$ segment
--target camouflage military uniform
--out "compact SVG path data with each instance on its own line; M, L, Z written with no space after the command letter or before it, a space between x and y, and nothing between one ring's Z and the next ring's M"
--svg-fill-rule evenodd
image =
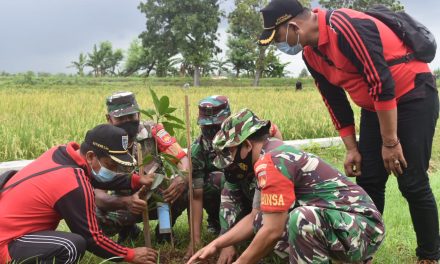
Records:
M223 171L218 169L213 165L213 161L216 155L212 145L212 140L208 140L207 136L201 135L193 143L191 149L193 172L193 184L195 189L203 188L203 205L208 214L208 223L216 222L220 221L220 234L224 233L245 216L251 212L254 193L256 185L255 177L246 178L237 183L231 183L224 179ZM220 125L230 114L229 104L227 98L223 96L210 96L199 101L199 110L198 125L205 126ZM272 125L270 132L274 136L278 131L277 125Z
M240 220L251 212L253 207L254 195L257 184L254 173L236 183L232 183L226 180L221 192L220 215L220 225L221 227L220 234L224 234ZM272 137L279 131L277 126L275 124L271 124L269 132ZM263 223L257 223L256 224L260 225ZM258 220L262 220L262 218L258 218Z
M207 142L200 137L193 144L192 150L193 176L193 184L195 189L199 188L203 188L204 192L203 197L203 205L208 214L208 221L215 221L210 219L211 215L220 219L220 234L224 234L240 220L251 212L254 199L259 199L254 197L255 190L257 185L255 177L244 179L238 183L231 183L225 180L223 172L219 171L213 164L213 160L215 156L203 154L201 150L204 147L203 142ZM274 249L277 254L281 257L287 257L289 250L289 246L287 240L287 231L283 235L283 239L278 242ZM262 225L262 214L258 213L254 221L254 229L256 233ZM203 140L200 145L199 140ZM213 152L212 146L209 147Z
M238 183L231 183L225 180L224 186L221 192L220 216L221 234L225 233L236 223L245 216L251 212L252 208L252 203L255 190L256 184L255 178L248 178L244 179Z
M253 205L255 190L257 185L255 175L251 176L243 179L237 183L232 183L226 180L223 187L221 194L220 215L221 235L227 232L231 227L245 216L251 212ZM279 131L277 126L275 124L271 124L271 128L269 132L272 137ZM262 223L255 223L262 226ZM258 220L262 220L261 216Z
M137 135L135 144L132 147L132 156L137 157L137 143L141 144L143 152L143 158L149 154L156 155L156 143L159 152L165 152L178 158L179 159L186 155L174 139L164 130L162 125L158 125L151 121L141 121L139 127L139 131ZM127 210L105 211L97 208L96 211L99 225L106 235L113 235L121 231L124 226L131 226L134 224L142 221L141 215L134 215ZM188 202L186 192L185 192L171 206L172 222L173 226L177 218L187 207ZM126 196L131 195L135 192L131 190L121 190L112 192L111 195L118 196ZM157 214L156 209L148 211L150 219L157 219ZM154 165L154 161L144 167L146 172ZM160 167L157 171L158 172L162 171Z
M192 173L194 189L203 189L203 207L206 211L208 215L208 223L212 224L219 228L219 219L220 193L223 187L224 177L223 172L218 170L212 163L215 156L215 154L212 148L211 142L207 140L206 141L201 134L193 143L191 147L191 156L193 173Z
M223 187L224 179L223 171L217 169L212 163L215 156L212 146L212 139L219 129L221 124L230 114L230 108L228 98L220 95L215 95L204 98L198 102L198 106L199 112L197 122L201 130L201 134L193 143L191 147L191 154L193 174L193 183L194 189L203 189L203 207L208 214L208 228L216 234L220 231L219 211L220 203L220 193Z
M363 189L351 181L341 173L314 155L299 151L277 139L270 138L265 141L259 160L253 166L261 196L256 195L256 204L260 203L260 209L262 213L282 212L289 212L289 218L286 224L288 237L290 263L328 263L332 260L346 262L356 262L368 259L377 251L385 235L384 225L380 214L372 201ZM224 122L221 133L217 134L213 144L218 154L215 163L217 167L227 167L233 160L228 148L238 146L249 136L268 124L267 121L259 120L250 110L244 109ZM256 229L260 228L261 221L257 221Z
M291 246L290 263L328 263L331 259L346 262L353 262L360 261L370 258L380 245L384 237L384 225L380 214L369 197L364 190L335 169L314 155L302 152L275 139L269 139L265 145L260 159L255 165L258 185L261 190L261 211L266 212L274 212L291 208L288 224L289 242Z

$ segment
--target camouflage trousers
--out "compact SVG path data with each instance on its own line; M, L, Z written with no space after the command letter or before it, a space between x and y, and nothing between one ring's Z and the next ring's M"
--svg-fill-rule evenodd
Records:
M216 228L220 229L219 213L220 207L220 193L223 186L224 181L224 177L223 173L218 171L213 172L209 173L208 178L204 180L203 189L203 207L208 215L208 223Z
M291 211L289 215L288 228L288 240L290 247L290 263L331 263L331 261L354 263L360 263L372 257L379 247L384 238L385 232L384 226L379 212L371 212L367 215L358 213L356 214L342 211L308 206L300 206Z
M137 223L142 222L142 216L133 214L127 210L107 211L102 210L96 206L96 214L99 226L104 233L108 236L112 236L118 233L125 227L131 226ZM181 215L183 211L187 209L188 201L188 193L186 190L171 206L172 226L175 223L177 218ZM149 212L149 220L158 220L157 209L150 209ZM116 194L112 194L112 196L124 196L120 193ZM128 193L123 193L126 195L131 195Z
M137 223L142 222L142 215L135 215L126 210L108 211L104 211L96 207L96 215L98 222L99 226L104 233L104 234L108 236L112 236L118 233L125 227L131 226Z
M252 210L252 198L248 197L251 194L246 195L241 185L236 184L232 184L228 182L225 182L221 194L220 210L219 214L221 229L220 234L224 234L245 216L249 214Z

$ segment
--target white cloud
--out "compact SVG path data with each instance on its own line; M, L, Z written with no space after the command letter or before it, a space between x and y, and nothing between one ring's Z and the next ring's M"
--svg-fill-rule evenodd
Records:
M74 70L66 68L72 60L76 60L80 52L86 52L91 51L93 44L108 40L112 42L115 47L127 49L131 40L144 30L145 18L137 9L138 1L132 0L65 0L61 1L53 0L14 0L14 1L0 1L0 32L2 32L2 41L0 41L0 70L11 72L20 72L28 70L54 72L70 72Z
M21 72L28 70L54 72L73 72L73 69L66 68L72 60L76 60L80 52L87 52L91 50L93 45L105 40L111 41L116 48L128 49L130 42L140 34L145 28L145 17L137 8L140 0L37 0L2 0L0 4L0 32L2 32L2 39L0 43L0 71ZM426 0L422 6L418 1L402 0L403 4L407 7L407 11L430 28L440 42L440 27L436 21L440 16L440 2L436 0ZM296 76L305 66L300 56L290 56L280 55L281 61L291 63L286 69ZM223 19L219 27L220 40L218 45L226 52L227 26L227 20ZM221 0L221 8L229 13L233 8L233 0ZM440 68L440 56L438 56L432 64L432 68Z

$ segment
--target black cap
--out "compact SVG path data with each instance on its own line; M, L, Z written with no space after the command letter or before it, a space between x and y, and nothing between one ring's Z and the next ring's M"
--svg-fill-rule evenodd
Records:
M105 154L117 163L123 166L128 166L132 167L136 165L136 161L128 152L128 136L125 130L121 128L108 124L101 124L90 130L86 134L85 139L85 143L89 145L93 149L98 150Z
M108 114L114 117L118 117L136 113L139 113L139 108L137 102L133 93L131 92L117 92L109 96L106 101Z
M273 41L277 27L287 21L301 13L304 9L300 2L296 0L272 0L269 4L260 11L263 16L264 26L264 30L261 35L258 42L259 45L264 46L269 45Z

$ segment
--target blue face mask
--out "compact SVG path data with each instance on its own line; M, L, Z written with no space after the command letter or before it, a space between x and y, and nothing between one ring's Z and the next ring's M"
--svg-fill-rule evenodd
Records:
M114 180L115 177L117 177L118 173L108 169L101 164L98 159L98 163L100 164L100 170L97 172L95 172L92 168L92 172L94 175L96 180L100 182L109 182L113 180Z
M277 43L276 44L277 47L280 51L289 55L295 55L302 51L303 49L303 48L299 41L300 40L299 33L298 35L297 44L293 46L291 46L287 43L287 39L288 35L289 25L286 32L286 41Z

